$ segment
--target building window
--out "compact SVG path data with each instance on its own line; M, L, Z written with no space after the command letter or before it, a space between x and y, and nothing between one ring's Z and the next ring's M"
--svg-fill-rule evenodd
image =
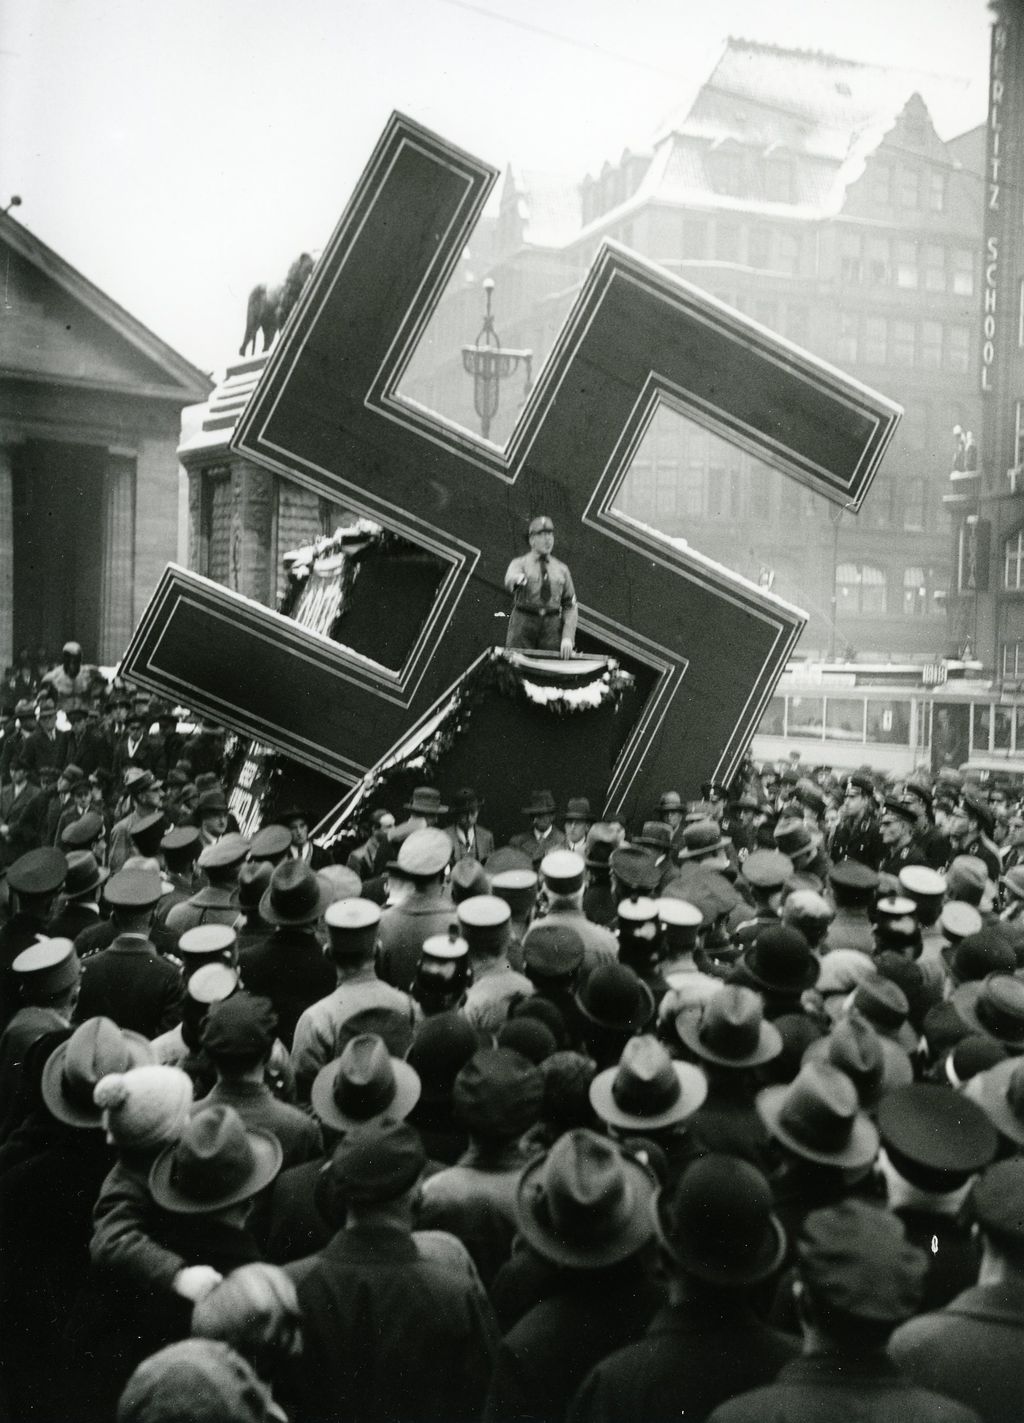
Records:
M852 614L866 614L871 615L884 614L886 610L886 575L883 569L873 565L839 564L836 571L837 594L840 610Z
M899 170L898 189L898 199L900 207L917 209L920 205L921 185L921 175L918 169L902 165Z
M682 254L684 258L697 259L703 259L707 257L708 249L708 223L704 220L689 218L684 218L682 228Z
M839 252L840 274L841 280L845 283L855 284L861 282L861 259L862 247L860 233L841 233L839 239Z
M973 295L974 289L974 253L968 249L957 248L952 250L951 256L952 266L952 288L954 295Z
M739 230L736 224L732 223L716 222L715 237L715 258L724 261L738 261L739 247Z
M945 255L943 247L933 244L923 244L922 259L925 291L940 292L945 290Z
M887 326L885 318L881 317L869 317L865 319L864 334L863 359L868 364L884 365L886 361L886 348Z
M839 320L838 355L840 361L846 363L855 363L858 359L858 324L857 317L849 313L841 312Z
M1020 591L1024 586L1024 529L1007 540L1004 546L1004 588L1008 591Z
M891 208L893 201L893 169L891 164L884 161L877 160L870 166L870 196L872 204L878 207Z
M891 323L890 334L890 359L892 364L900 366L913 366L915 356L915 330L912 322L901 320L895 320Z
M756 269L765 270L769 268L771 257L771 232L767 227L757 224L750 228L748 234L748 265Z
M1003 643L1002 648L1002 674L1004 678L1020 679L1024 677L1024 642L1018 640L1011 643Z
M930 586L934 580L935 569L912 566L904 569L903 580L903 615L917 617L927 616L932 612L939 613L942 605L934 606L936 600L929 596Z
M919 278L916 243L898 240L894 245L895 261L895 275L897 287L910 290L917 289L919 282Z
M788 275L797 275L799 271L800 259L800 239L795 233L783 231L778 236L776 270Z
M970 332L967 326L954 325L946 328L946 365L948 369L960 373L966 373L969 369Z
M876 285L889 285L891 278L890 255L890 244L888 240L883 238L868 238L866 246L866 269L869 282Z
M932 170L929 175L928 194L929 209L934 212L944 212L946 203L946 175L942 171Z
M921 327L920 364L923 368L932 369L940 369L942 362L942 350L943 330L941 322L935 321L923 321Z
M903 479L903 528L909 532L923 532L925 528L925 514L926 480L920 476L910 476Z

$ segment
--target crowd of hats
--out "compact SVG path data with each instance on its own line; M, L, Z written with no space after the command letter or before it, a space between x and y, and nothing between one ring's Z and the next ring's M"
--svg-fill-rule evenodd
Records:
M375 952L395 912L419 894L448 905L446 927L423 934L408 1013L376 1006L351 1015L299 1097L326 1143L316 1199L331 1223L413 1196L461 1160L516 1162L509 1207L514 1232L536 1257L559 1270L600 1272L636 1259L714 1290L764 1287L767 1310L792 1266L820 1313L892 1328L920 1310L932 1264L910 1240L900 1205L947 1212L949 1199L992 1245L1024 1259L1024 973L1023 864L995 874L977 854L881 871L853 858L832 860L827 815L841 782L772 771L731 792L710 784L696 802L668 790L631 836L621 820L594 821L585 800L570 800L564 815L586 827L580 853L560 838L536 856L524 843L453 862L457 842L437 824L398 827L378 886L339 864L317 871L292 854L289 826L273 823L247 838L226 828L200 851L195 827L170 825L159 812L132 820L135 847L160 865L108 871L93 846L38 847L15 860L5 878L13 909L48 899L97 900L140 934L168 888L161 874L180 853L212 884L231 884L238 923L200 923L177 936L172 955L186 982L179 1056L105 1016L73 1019L82 965L72 940L44 934L13 958L10 971L26 1006L58 1005L70 1023L37 1067L41 1110L67 1129L101 1132L143 1171L149 1201L186 1225L267 1196L284 1163L280 1138L204 1092L220 1073L255 1069L292 1103L300 1075L271 998L247 991L237 940L243 924L269 937L312 936L346 981L374 982ZM140 1367L125 1395L123 1417L147 1417L147 1401L179 1386L267 1401L259 1377L230 1350L178 1345ZM908 827L920 821L905 791L858 773L848 783ZM409 796L408 815L441 818L481 803L468 789L446 798L426 785ZM473 991L488 980L512 983L494 1025L473 1017ZM995 846L1000 810L967 789L973 827ZM911 783L928 808L964 805L964 787ZM528 818L558 817L554 796L537 790L522 808ZM275 1276L236 1280L242 1314ZM221 788L205 788L198 810L225 811Z

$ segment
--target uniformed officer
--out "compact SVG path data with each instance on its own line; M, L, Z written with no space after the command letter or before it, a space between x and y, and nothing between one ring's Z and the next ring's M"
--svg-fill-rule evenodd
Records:
M552 556L554 529L550 517L540 516L531 521L529 528L530 552L511 561L505 577L505 587L514 599L506 643L507 647L558 653L564 660L572 656L577 622L577 601L571 573L567 565Z

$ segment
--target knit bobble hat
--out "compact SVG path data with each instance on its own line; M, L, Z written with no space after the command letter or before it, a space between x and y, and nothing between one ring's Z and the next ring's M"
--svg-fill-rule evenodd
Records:
M172 1143L179 1138L188 1119L193 1099L192 1081L182 1069L163 1065L146 1065L121 1073L109 1074L100 1079L93 1092L94 1104L103 1111L103 1125L117 1146L123 1150L144 1152Z

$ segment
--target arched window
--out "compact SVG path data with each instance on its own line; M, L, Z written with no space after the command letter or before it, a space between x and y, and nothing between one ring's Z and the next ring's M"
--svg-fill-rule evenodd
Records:
M1021 529L1004 543L1004 588L1009 591L1019 591L1024 588L1024 529Z
M886 613L886 575L884 570L876 566L865 564L839 564L836 571L837 596L840 612L877 615Z

